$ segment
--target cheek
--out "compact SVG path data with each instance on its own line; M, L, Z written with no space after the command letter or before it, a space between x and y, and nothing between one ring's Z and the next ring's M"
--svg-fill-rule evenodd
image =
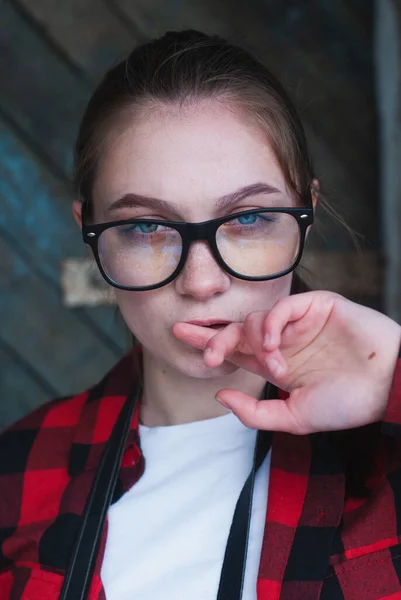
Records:
M292 281L292 274L270 281L253 284L249 284L248 290L243 292L244 302L244 314L240 318L246 318L247 314L253 311L263 311L270 310L277 301L289 295L290 293Z
M170 313L170 304L161 289L149 292L133 292L115 289L115 295L119 309L127 326L135 337L142 341L143 336L154 330L161 331L160 322L168 320Z

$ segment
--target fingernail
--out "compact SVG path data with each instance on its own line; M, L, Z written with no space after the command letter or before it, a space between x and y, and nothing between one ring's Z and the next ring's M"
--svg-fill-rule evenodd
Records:
M226 408L229 408L228 404L225 401L225 400L217 396L215 398L220 404Z
M277 377L281 377L280 376L284 371L285 370L283 366L277 359L278 358L273 358L270 356L266 356L265 360L265 364L267 368L271 370Z
M270 339L268 335L265 335L263 343L263 347L266 351L268 348L268 347Z
M212 348L208 347L204 350L204 358L205 358L211 355L213 352Z
M278 360L274 358L271 358L267 360L268 365L272 371L273 371L276 376L280 376L284 372L284 368Z

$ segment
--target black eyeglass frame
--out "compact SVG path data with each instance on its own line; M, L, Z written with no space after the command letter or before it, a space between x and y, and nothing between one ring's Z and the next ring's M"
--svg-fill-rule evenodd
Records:
M269 281L287 275L297 267L303 254L307 229L314 222L314 207L296 207L262 208L252 209L198 223L182 222L143 218L136 218L90 225L82 224L82 235L84 243L90 246L99 269L106 282L116 288L129 291L148 291L160 288L168 284L176 278L182 270L186 261L191 243L197 241L206 241L211 249L215 260L224 271L236 278L248 281ZM244 216L262 213L282 213L292 215L297 221L300 231L300 242L298 254L294 263L290 268L270 276L245 276L234 271L225 262L221 256L216 241L216 233L218 228L226 222ZM98 242L100 235L106 230L116 226L142 224L150 223L169 227L175 229L180 235L182 242L182 250L180 259L173 273L163 281L149 286L123 286L111 279L103 269L99 255Z

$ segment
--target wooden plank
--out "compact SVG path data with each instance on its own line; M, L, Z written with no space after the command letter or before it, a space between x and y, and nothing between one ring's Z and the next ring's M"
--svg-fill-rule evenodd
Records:
M129 30L127 23L117 18L101 0L67 0L63 2L56 0L19 0L24 9L37 21L49 37L79 67L93 80L98 80L110 66L114 65L126 56L138 41L133 30Z
M210 34L229 35L232 31L230 20L230 3L222 0L193 0L189 2L185 0L134 0L110 0L114 2L145 38L152 38L163 34L168 30L175 30L193 28L198 29Z
M17 350L23 361L32 365L32 367L48 385L62 395L80 391L98 381L116 361L115 354L106 345L99 342L90 330L84 326L76 313L63 307L59 288L55 285L51 285L32 269L32 264L20 257L0 236L0 313L2 317L1 339L10 347Z
M401 138L401 4L399 0L376 0L376 11L377 17L376 26L377 92L381 131L380 141L381 151L381 188L383 207L383 235L385 255L387 264L387 274L385 294L385 300L386 310L393 319L401 323Z
M0 431L4 429L30 412L38 406L54 397L54 393L49 386L41 384L40 377L36 377L31 366L25 368L18 356L14 353L10 354L2 343L0 338L0 362L1 366L0 377Z
M1 7L0 32L1 45L0 58L0 79L7 84L3 85L0 97L0 109L17 123L21 130L34 141L50 164L54 164L69 177L72 165L72 152L80 118L89 98L91 86L53 52L49 51L45 41L15 9L9 0L3 0Z
M79 230L72 217L71 206L72 197L63 183L50 173L36 156L18 139L13 131L0 119L0 200L2 208L0 212L0 227L13 239L25 256L29 258L33 267L56 286L60 286L60 263L67 257L84 257L85 251ZM113 311L104 306L95 311L85 311L81 314L82 326L92 329L98 344L102 339L118 357L126 347L126 341L123 329L115 327Z
M379 295L382 283L383 269L378 256L375 252L366 252L361 254L320 251L310 251L305 253L302 263L304 276L313 289L325 289L337 292L348 297L362 296L366 297ZM63 303L70 307L109 304L115 301L113 295L107 293L108 286L96 271L97 267L88 259L70 259L63 262L62 267L62 279Z

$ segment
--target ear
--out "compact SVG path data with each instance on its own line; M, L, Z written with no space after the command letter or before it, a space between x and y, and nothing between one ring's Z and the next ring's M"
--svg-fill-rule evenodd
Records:
M76 200L72 202L72 211L74 218L80 229L82 228L82 213L81 215L82 204L80 201Z

